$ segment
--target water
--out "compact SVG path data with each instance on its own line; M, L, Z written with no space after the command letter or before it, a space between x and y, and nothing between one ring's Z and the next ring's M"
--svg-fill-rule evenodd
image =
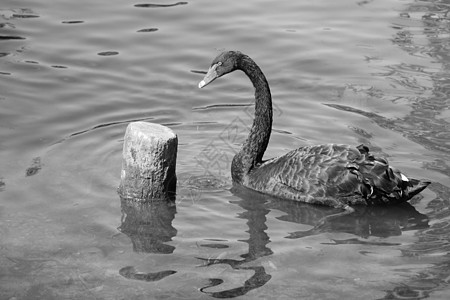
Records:
M0 299L209 299L213 297L337 299L448 299L450 273L449 269L450 121L449 105L450 77L448 1L233 1L145 2L123 1L5 1L0 6ZM229 162L251 124L253 88L243 74L233 73L202 90L196 87L213 58L224 49L237 49L253 57L269 79L275 105L274 130L266 157L276 156L298 146L328 143L367 144L373 152L381 153L409 176L432 180L432 185L408 205L394 208L359 208L355 214L319 223L323 217L337 212L333 209L279 201L230 187ZM142 207L121 203L116 191L119 182L123 136L128 123L137 119L167 125L179 135L177 207L158 205Z

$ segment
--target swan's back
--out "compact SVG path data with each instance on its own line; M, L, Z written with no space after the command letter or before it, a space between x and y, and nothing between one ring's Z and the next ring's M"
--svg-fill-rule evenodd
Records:
M389 166L388 162L383 158L377 158L370 154L368 147L361 145L356 148L346 145L329 144L300 148L289 152L283 156L266 161L251 171L243 181L243 184L252 189L278 197L288 199L311 203L323 204L337 207L347 204L359 204L368 205L405 202L425 188L430 183L407 178L397 170Z

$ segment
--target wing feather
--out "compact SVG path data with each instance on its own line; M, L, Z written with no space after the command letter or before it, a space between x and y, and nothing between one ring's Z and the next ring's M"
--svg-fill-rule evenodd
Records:
M404 174L390 166L385 158L376 157L369 153L368 147L363 145L356 147L345 145L330 144L299 148L280 157L272 159L263 163L250 172L247 180L244 184L251 188L280 197L299 201L336 206L340 206L348 204L361 204L368 205L406 201L424 189L430 183L407 178Z

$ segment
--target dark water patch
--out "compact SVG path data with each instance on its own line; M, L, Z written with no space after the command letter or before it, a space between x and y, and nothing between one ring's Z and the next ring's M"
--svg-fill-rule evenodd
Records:
M12 73L6 72L0 72L0 75L12 75Z
M39 64L40 63L36 61L26 60L25 63L35 64Z
M50 66L53 68L60 69L67 69L68 67L67 66L55 65Z
M72 21L62 21L62 24L81 24L85 22L85 21L78 20L74 20Z
M368 4L374 1L372 0L361 0L363 1L359 1L356 3L360 6L363 6Z
M203 74L204 75L208 73L206 71L196 70L191 70L190 72L197 74Z
M9 55L11 53L5 53L7 52L1 53L0 51L0 57L4 57Z
M192 109L193 111L200 110L204 110L220 108L239 107L249 107L249 106L253 107L255 105L252 103L248 103L250 104L216 104L208 105L200 107L193 107Z
M158 28L146 28L148 29L143 29L136 31L139 32L154 32L158 31Z
M32 164L28 169L27 167L26 173L26 177L35 175L41 170L42 166L41 159L40 157L37 157L33 159Z
M156 4L150 3L140 4L136 4L135 7L142 8L157 8L172 7L181 5L185 5L189 3L187 2L176 2L178 3L170 4Z
M5 189L6 184L3 178L0 178L0 192L4 191Z
M13 14L13 18L21 18L25 19L32 18L39 18L39 16L37 15L21 14Z
M368 245L377 246L398 246L402 244L398 243L380 242L364 241L357 238L351 238L349 239L339 240L333 239L331 240L335 243L322 243L320 244L329 245L333 245L352 244Z
M229 246L224 244L215 243L213 244L202 244L199 246L203 247L217 249L222 249L229 248Z
M16 36L4 35L0 35L0 41L3 40L22 40L26 39L24 37Z
M100 56L112 56L117 55L120 53L116 51L104 51L106 52L102 52L96 53Z
M119 270L119 274L124 277L128 279L138 280L150 282L158 281L170 275L177 273L177 272L172 270L168 270L152 273L145 273L137 272L135 268L132 266L128 266Z

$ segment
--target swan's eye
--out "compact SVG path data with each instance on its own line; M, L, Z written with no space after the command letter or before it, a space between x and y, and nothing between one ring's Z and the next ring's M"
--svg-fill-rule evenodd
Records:
M221 66L222 64L222 62L218 62L217 65L217 66Z

